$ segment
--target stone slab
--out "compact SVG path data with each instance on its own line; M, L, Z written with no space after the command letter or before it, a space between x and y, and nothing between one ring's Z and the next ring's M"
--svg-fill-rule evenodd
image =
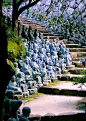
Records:
M81 44L66 44L66 47L69 48L80 48L81 46Z
M86 56L86 52L70 52L71 57L74 58Z
M36 116L32 115L28 118L32 121L85 121L86 119L86 114L84 113L77 113L75 114L71 113L58 115L49 114L49 113L45 116L44 116L34 115Z
M82 62L78 61L72 61L72 64L76 66L74 67L84 67Z
M72 52L86 52L86 48L69 48L69 51Z
M59 95L63 95L76 96L86 96L86 87L84 86L82 86L82 90L80 87L79 89L80 84L76 85L73 84L73 82L68 82L62 81L64 82L59 82L54 86L49 86L43 87L39 89L39 92L47 94Z
M80 77L83 77L85 75L80 75L76 74L78 75L72 74L62 74L57 76L58 78L58 80L65 81L73 81L73 78L78 77L76 78Z
M86 68L73 68L68 71L72 74L82 74L83 69L86 70Z
M82 112L86 112L83 110L78 109L77 105L75 104L79 101L82 100L83 97L66 96L48 95L42 94L39 98L33 100L21 105L20 109L21 109L26 106L29 106L31 109L31 115L36 115L43 116L50 115L52 114L53 116L58 115L64 114L69 115L69 111L71 114L81 113Z

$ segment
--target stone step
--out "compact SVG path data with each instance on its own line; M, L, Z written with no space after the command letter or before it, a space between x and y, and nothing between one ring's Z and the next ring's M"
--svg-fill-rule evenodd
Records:
M74 67L84 67L83 63L79 61L72 61L72 64L76 66Z
M86 52L70 52L71 57L74 58L86 56Z
M69 48L69 51L72 52L86 52L86 48Z
M73 78L79 78L85 76L83 75L82 75L78 74L80 75L76 74L78 75L74 74L62 74L57 76L58 78L58 80L65 81L73 81Z
M44 33L43 36L55 36L53 34L49 33Z
M50 40L51 39L56 39L56 37L54 36L48 36ZM43 36L44 39L47 39L47 36ZM57 39L58 39L58 38L57 37Z
M68 71L72 74L82 74L82 71L85 70L86 70L86 68L73 68Z
M81 48L81 44L65 44L67 48Z
M76 57L72 58L72 61L76 61L83 60L83 58L86 58L86 56L82 56L84 57Z
M80 84L74 85L74 82L70 82L62 81L60 82L57 83L57 84L53 86L49 86L41 87L39 90L40 93L48 94L57 95L63 95L76 96L83 96L81 97L86 96L86 88L83 84L82 88L83 89L79 88ZM85 84L86 86L86 83Z
M69 65L71 66L66 66L66 70L67 68L68 70L75 67L75 65Z
M30 115L29 119L32 121L84 121L86 120L86 114L83 112L79 113L81 112L77 113L79 112L76 113L70 112L66 113L64 113L57 115L52 114L54 113L49 113L45 116L35 115ZM82 117L82 118L81 119L81 117ZM72 119L73 120L71 120L71 119Z
M52 43L53 41L53 39L49 39L49 42ZM58 41L60 40L56 39L57 43L58 43ZM46 39L43 40L46 41Z
M83 97L71 96L66 96L52 95L46 94L48 95L42 94L41 96L37 98L25 103L26 104L22 104L20 107L20 109L21 111L23 107L28 107L28 105L31 109L31 112L29 118L30 121L84 121L86 120L86 116L85 116L82 114L85 114L86 115L85 112L85 108L80 110L78 107L80 106L76 104L78 102L83 99ZM83 120L80 120L81 119Z

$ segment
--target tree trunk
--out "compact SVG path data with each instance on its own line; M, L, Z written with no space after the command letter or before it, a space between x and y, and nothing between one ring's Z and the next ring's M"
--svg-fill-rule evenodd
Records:
M18 11L17 7L16 0L13 0L13 7L12 20L12 30L15 31L16 23L18 19Z
M0 0L0 40L1 38L0 45L1 45L0 50L0 58L1 56L0 61L0 87L1 85L0 90L0 121L3 121L3 117L4 109L3 111L4 102L5 92L10 79L11 79L12 76L15 72L11 69L9 65L8 66L6 61L7 57L7 41L6 30L5 25L3 21L2 10L2 1L4 0Z

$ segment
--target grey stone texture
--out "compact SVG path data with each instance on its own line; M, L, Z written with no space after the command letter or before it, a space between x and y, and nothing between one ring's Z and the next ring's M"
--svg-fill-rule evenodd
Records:
M68 39L70 41L71 39L71 37L73 37L74 43L79 43L79 42L84 45L86 40L86 38L83 33L84 33L84 31L86 27L86 0L58 0L60 1L56 0L53 0L52 4L50 0L47 1L51 3L47 5L47 8L50 8L45 11L46 14L44 14L40 7L40 5L44 5L42 4L43 0L40 3L38 8L37 9L38 12L35 11L37 10L33 8L35 7L30 8L30 11L34 12L36 17L39 15L43 16L43 18L42 25L44 20L45 23L46 22L45 26L51 31L56 33L59 35L63 34L63 38ZM60 25L62 31L61 32L63 33L58 32L58 26ZM74 33L77 34L76 27L78 31L78 36L76 37L74 34ZM67 34L67 29L69 29L69 31ZM82 40L80 36L82 36L83 40ZM71 36L68 38L69 34ZM48 20L45 20L44 19L45 18ZM69 26L68 24L69 21ZM55 28L53 27L56 26ZM76 38L78 37L78 39Z

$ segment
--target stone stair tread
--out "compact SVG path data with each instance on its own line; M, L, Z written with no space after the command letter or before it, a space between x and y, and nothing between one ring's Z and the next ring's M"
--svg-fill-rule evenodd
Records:
M28 105L31 109L31 113L29 117L33 116L32 117L36 116L35 117L39 116L39 117L43 116L41 117L46 116L52 116L53 114L53 119L55 115L61 116L61 114L68 115L69 115L69 113L70 111L70 114L82 113L86 112L85 111L77 109L77 107L76 102L77 102L83 99L82 97L65 96L62 96L48 95L43 94L37 99L35 99L31 101L27 102L26 103L21 105L20 108L21 111L22 109L22 108L26 106L27 107ZM71 101L70 99L71 97Z
M84 70L82 69L86 70L86 68L81 68L77 67L79 68L72 68L69 70Z
M83 77L83 75L79 75L71 74L61 74L59 75L58 73L57 78L59 76L60 77L65 76L63 77L68 77L66 76L71 77Z
M73 81L73 78L77 78L75 77L80 78L84 76L85 75L78 74L74 74L68 73L70 74L61 74L57 76L58 78L58 80L65 81Z
M76 61L83 60L83 58L86 58L85 56L81 56L83 57L76 57L72 58L72 61Z
M69 82L64 81L60 81L62 82L58 82L55 86L50 86L50 88L55 88L62 89L75 90L79 90L77 91L82 90L86 91L86 87L84 85L81 90L81 88L79 88L79 85L73 85L74 82L68 81ZM86 86L86 83L85 84Z
M72 52L85 52L86 50L86 48L69 48L69 51Z

